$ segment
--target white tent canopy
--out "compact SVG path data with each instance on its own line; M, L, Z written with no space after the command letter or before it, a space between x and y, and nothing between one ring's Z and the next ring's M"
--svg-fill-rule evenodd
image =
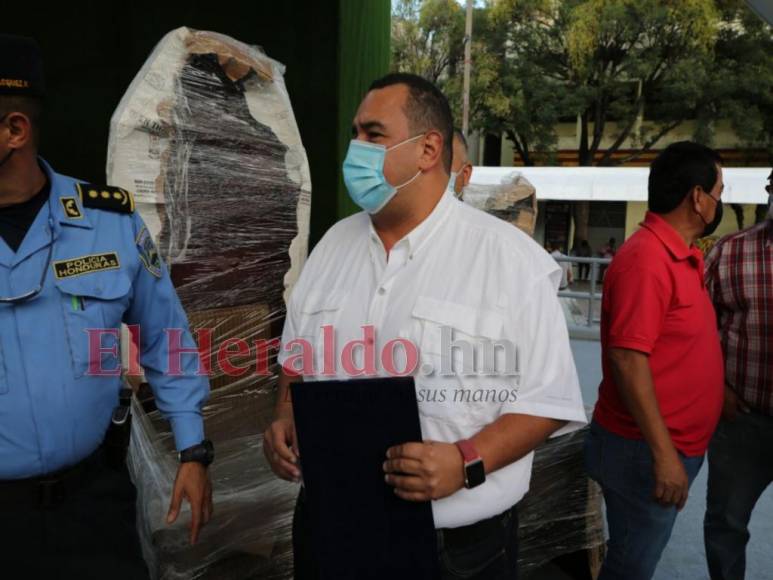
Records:
M522 174L536 189L538 200L646 201L649 168L566 167L474 167L471 183L478 185L498 184L507 176L515 172ZM725 203L757 204L768 204L768 196L765 189L771 168L722 168L725 188L722 198Z

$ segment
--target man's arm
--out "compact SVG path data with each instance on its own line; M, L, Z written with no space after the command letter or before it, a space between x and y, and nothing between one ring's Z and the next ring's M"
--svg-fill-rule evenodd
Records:
M280 368L278 381L277 400L275 408L275 419L264 432L263 447L264 454L273 472L284 480L300 482L299 456L290 393L290 384L301 379L301 377L291 378Z
M647 355L638 351L622 348L610 348L608 355L614 380L623 401L642 433L653 455L655 484L654 495L657 500L666 505L676 505L680 511L687 501L689 484L686 472L672 441L659 409Z
M199 358L195 352L196 345L190 333L186 317L164 263L149 254L150 245L136 248L143 260L134 278L132 302L124 317L125 323L139 325L140 339L140 360L156 399L157 407L170 422L178 451L199 444L205 438L201 409L209 394L209 385L206 376L199 375ZM206 467L193 461L179 465L166 522L172 524L179 515L183 498L187 498L191 506L190 541L195 545L201 527L209 521L213 510L211 485ZM167 329L173 329L179 338L180 347L194 351L191 355L170 351L170 338ZM141 241L145 227L140 217L134 213L134 236ZM180 372L168 373L171 357L180 357Z
M521 301L507 323L521 332L522 344L518 344L521 376L517 384L518 396L516 401L503 404L498 417L471 438L482 459L487 473L492 473L524 457L550 436L561 430L569 430L586 422L563 311L556 295L561 269L552 266L546 275L536 281L527 300ZM452 443L405 443L390 449L384 467L388 483L394 485L399 496L407 500L422 501L447 497L464 486L463 460L460 450Z
M386 474L386 482L395 487L395 492L399 497L411 501L421 501L436 500L451 495L464 487L464 465L461 453L457 446L451 443L427 442L423 443L407 443L390 449L383 467ZM487 475L524 457L564 425L566 421L520 414L505 414L479 432L472 439L482 459Z
M722 329L722 315L725 308L722 297L722 279L719 268L724 243L721 239L712 249L705 262L705 283L713 302L717 318L717 324L721 335ZM750 409L738 396L726 381L724 388L724 396L722 414L723 419L731 421L737 417L738 412L749 413Z

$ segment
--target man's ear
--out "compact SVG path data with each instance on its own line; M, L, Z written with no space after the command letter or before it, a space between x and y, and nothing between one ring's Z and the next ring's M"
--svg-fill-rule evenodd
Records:
M463 167L461 172L462 178L462 186L465 187L470 183L473 170L472 164L468 162Z
M9 129L9 139L7 143L10 148L17 149L21 149L33 140L33 129L31 121L25 114L18 112L12 112L6 118L5 122Z
M443 152L444 144L442 135L437 131L432 130L427 132L425 135L423 152L419 161L419 169L424 170L429 170L442 163Z
M702 203L703 191L702 186L696 186L691 189L689 196L690 204L693 209L701 208L700 207Z

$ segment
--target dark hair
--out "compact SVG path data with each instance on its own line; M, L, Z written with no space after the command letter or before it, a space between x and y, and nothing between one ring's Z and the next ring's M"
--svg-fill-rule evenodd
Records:
M411 130L416 133L432 129L440 132L443 138L443 147L442 158L444 170L449 174L451 170L452 156L453 121L450 106L444 94L431 82L417 75L406 73L391 73L373 82L368 89L368 92L394 85L402 84L408 86L409 94L404 111L409 121Z
M21 113L27 116L30 120L32 128L32 136L35 147L39 146L42 112L42 99L34 96L0 95L0 119L12 113Z
M693 188L699 186L707 193L712 190L718 179L717 165L722 165L722 158L717 152L705 146L689 141L682 141L670 145L659 154L650 166L648 189L648 205L650 211L660 214L669 213L678 207Z

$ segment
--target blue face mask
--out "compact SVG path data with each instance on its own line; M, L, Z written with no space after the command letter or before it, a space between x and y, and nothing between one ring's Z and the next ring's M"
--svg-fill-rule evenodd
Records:
M393 198L397 191L414 181L421 174L420 170L408 181L398 186L393 186L386 180L383 171L386 153L404 144L422 138L423 134L408 139L389 148L383 145L357 140L351 141L343 166L343 173L344 181L350 196L357 205L370 214L376 214Z

